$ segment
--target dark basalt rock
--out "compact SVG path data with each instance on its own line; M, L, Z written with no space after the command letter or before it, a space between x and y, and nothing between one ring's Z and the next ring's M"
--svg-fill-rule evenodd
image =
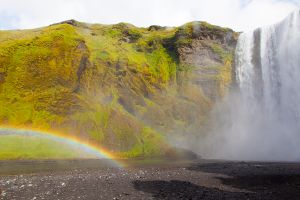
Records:
M148 31L153 31L164 30L167 28L162 26L156 25L152 25L148 27Z
M73 19L71 19L69 20L63 21L59 23L52 24L51 26L61 24L68 24L74 26L79 26L79 22Z

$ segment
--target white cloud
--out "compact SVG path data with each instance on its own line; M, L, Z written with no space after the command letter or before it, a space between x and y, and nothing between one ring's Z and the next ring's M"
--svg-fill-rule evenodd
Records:
M245 31L253 29L259 26L275 23L297 8L298 1L292 0L184 0L186 1L178 0L104 0L43 0L0 0L0 29L23 28L32 28L47 25L69 19L74 19L86 22L112 24L110 23L127 22L140 26L148 26L154 24L169 26L177 26L187 22L196 20L205 21L222 26L230 27L239 31Z

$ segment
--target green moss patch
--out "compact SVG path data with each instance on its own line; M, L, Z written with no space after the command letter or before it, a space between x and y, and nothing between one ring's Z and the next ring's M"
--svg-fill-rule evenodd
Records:
M63 159L86 158L91 158L96 156L90 155L87 153L76 149L76 148L72 147L60 142L51 140L46 138L35 136L6 135L0 135L0 160L10 160L23 159L23 160L27 159L31 160L42 159Z

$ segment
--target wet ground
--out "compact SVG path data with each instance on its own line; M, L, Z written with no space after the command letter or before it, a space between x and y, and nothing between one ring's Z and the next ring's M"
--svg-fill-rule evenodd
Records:
M232 162L208 160L184 161L127 161L125 168L112 167L111 163L104 160L88 160L75 161L0 161L0 199L7 200L34 200L45 199L54 200L58 199L62 200L85 199L89 200L104 199L223 199L266 199L275 200L277 199L300 200L300 163L279 163L271 162L267 163L257 162Z

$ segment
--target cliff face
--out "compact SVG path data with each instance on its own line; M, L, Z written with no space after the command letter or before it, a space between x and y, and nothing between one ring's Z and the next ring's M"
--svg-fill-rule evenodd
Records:
M172 28L153 26L146 28L139 28L123 23L112 25L85 24L72 20L34 30L12 31L0 31L0 124L16 126L26 126L44 129L57 130L75 135L118 152L127 157L144 155L148 156L159 155L169 150L164 139L169 136L184 137L188 134L201 134L201 130L207 121L207 116L215 101L225 95L231 82L232 64L233 54L237 38L237 34L231 30L211 25L204 22L197 22L189 23L177 28Z

